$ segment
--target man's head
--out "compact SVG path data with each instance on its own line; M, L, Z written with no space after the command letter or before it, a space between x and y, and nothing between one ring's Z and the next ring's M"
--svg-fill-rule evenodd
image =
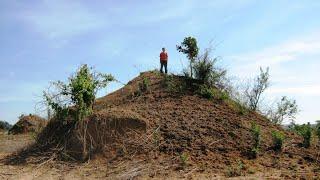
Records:
M163 46L162 51L163 52L165 52L165 48Z

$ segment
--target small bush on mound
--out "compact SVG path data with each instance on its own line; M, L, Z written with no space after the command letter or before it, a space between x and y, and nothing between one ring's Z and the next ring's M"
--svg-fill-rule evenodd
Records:
M183 77L183 78L180 77L179 79L175 78L173 78L173 75L164 75L164 76L161 82L161 85L165 88L171 93L174 93L182 95L183 94L187 91L187 86L188 78Z
M315 128L315 134L316 134L318 138L318 143L320 147L320 121L317 121L317 124Z
M279 151L283 150L282 149L282 147L285 137L283 133L278 131L272 131L273 146L274 150Z
M187 165L188 160L189 158L188 154L184 152L185 153L180 154L179 159L180 157L180 163L182 168L184 169Z
M92 68L90 68L86 65L82 65L74 76L71 76L68 83L64 83L61 81L54 82L52 83L54 90L50 89L46 92L44 92L44 97L47 103L54 111L55 115L55 119L62 121L66 121L67 120L72 122L68 124L78 127L78 137L82 142L83 155L85 156L88 154L87 149L87 132L88 122L83 120L93 114L93 107L95 100L97 91L102 88L106 87L108 83L115 80L113 76L109 74L104 74L100 73L92 72ZM59 138L63 138L63 136L56 136ZM71 121L77 122L75 124ZM72 131L74 127L69 130Z
M209 99L213 99L213 98L217 100L225 101L225 100L229 99L229 96L227 92L222 91L215 88L212 88L206 85L200 85L197 91L196 92L198 95L204 98Z
M200 80L201 83L211 87L215 86L221 88L222 90L224 85L223 85L226 78L226 74L227 72L225 69L219 68L215 65L218 59L216 58L211 58L210 55L210 49L206 49L203 55L199 56L195 62L193 67L195 74L195 78L199 80Z
M240 176L244 173L242 172L247 168L243 165L245 164L240 160L238 161L237 162L237 166L233 166L229 167L228 168L226 172L226 176L229 177L235 177Z
M150 83L150 79L146 77L144 77L142 82L139 82L139 91L141 92L145 92L149 91Z
M251 125L251 131L250 129L253 138L253 142L252 147L250 153L249 153L251 158L256 158L258 154L260 149L261 135L261 131L260 126L259 126L254 122L252 122Z
M302 146L306 148L309 148L311 144L312 130L310 123L306 124L299 125L295 124L293 126L293 131L294 131L298 134L303 137L303 139Z
M214 93L213 89L205 85L200 85L198 91L197 89L197 94L202 97L208 99L212 99L214 97Z

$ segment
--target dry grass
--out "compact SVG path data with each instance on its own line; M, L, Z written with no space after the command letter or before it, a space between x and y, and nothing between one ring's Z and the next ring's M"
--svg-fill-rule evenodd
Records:
M12 153L34 142L34 138L33 134L12 135L9 135L5 132L0 132L0 158L1 156L1 155L5 155L11 153Z

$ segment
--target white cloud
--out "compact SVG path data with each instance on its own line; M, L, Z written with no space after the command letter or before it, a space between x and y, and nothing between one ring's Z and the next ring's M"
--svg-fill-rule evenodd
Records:
M65 1L59 0L57 1L44 1L40 4L33 7L28 11L24 11L20 14L21 18L29 24L38 32L51 39L59 38L63 38L87 32L93 29L99 28L106 24L104 20L100 19L97 15L90 11L84 6L80 4L75 1Z
M318 33L299 39L292 40L270 47L254 52L247 53L238 55L233 55L225 58L229 59L238 64L237 69L236 68L237 73L248 75L248 73L252 72L260 67L276 67L286 62L295 61L302 61L306 60L302 57L309 55L320 55L320 34Z
M274 94L295 94L313 96L320 96L320 85L309 85L309 86L291 87L285 87L279 88L281 87L270 88L267 93Z

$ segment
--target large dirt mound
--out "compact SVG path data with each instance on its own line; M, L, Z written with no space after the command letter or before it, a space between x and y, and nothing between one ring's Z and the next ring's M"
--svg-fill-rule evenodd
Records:
M9 131L10 134L20 134L32 132L39 132L46 124L46 120L39 116L30 114L28 115L24 115L20 116L18 122L12 126L12 127Z
M98 99L94 107L94 114L85 120L85 132L81 131L82 124L69 121L52 120L41 133L37 142L47 149L56 150L59 144L64 146L63 154L69 154L73 160L84 155L83 146L87 154L102 154L111 162L117 160L125 162L135 159L143 159L144 163L153 163L157 162L155 167L161 166L166 171L183 168L201 171L208 171L220 174L226 171L231 175L235 173L250 173L294 168L298 172L316 173L312 168L319 165L318 151L315 147L303 148L298 144L302 143L302 138L273 124L264 117L254 112L249 111L245 113L239 111L230 100L213 99L209 100L198 96L194 91L194 82L188 82L178 76L165 76L156 72L145 72L120 89L104 97ZM251 150L253 139L250 130L252 121L261 127L262 140L260 152L257 159L250 159L247 153ZM286 137L283 152L279 153L272 150L272 143L271 134L273 130L282 131ZM283 176L292 176L287 173Z
M187 154L189 161L198 166L209 168L215 171L221 172L221 169L226 169L237 165L239 161L244 162L246 161L258 171L267 168L278 168L281 166L276 163L282 162L281 168L288 168L299 161L302 161L306 163L315 162L319 163L318 158L318 152L314 147L307 149L300 147L302 138L291 132L285 130L279 126L273 124L266 118L254 112L249 112L242 114L234 105L231 101L222 101L218 99L210 100L197 96L192 88L181 90L184 86L193 87L190 85L185 85L182 77L174 76L170 78L164 76L156 72L146 72L131 81L125 86L117 91L99 99L96 104L95 111L97 112L114 107L121 108L135 112L147 120L149 125L146 133L155 144L153 151L170 156L174 159L178 159L183 154ZM261 127L262 140L259 156L256 160L252 161L248 155L253 143L253 138L250 131L252 121ZM286 139L283 149L283 153L278 154L272 150L272 143L271 132L275 130L285 133ZM141 84L147 79L149 83L146 91L141 93Z

